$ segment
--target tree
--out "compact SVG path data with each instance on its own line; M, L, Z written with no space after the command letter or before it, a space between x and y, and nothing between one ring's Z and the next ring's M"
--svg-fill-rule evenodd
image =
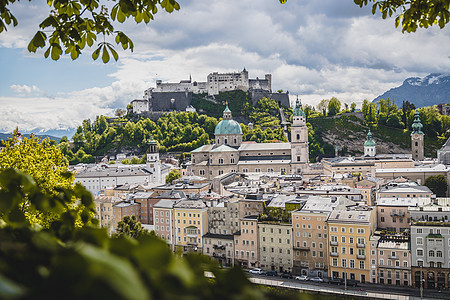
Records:
M0 259L1 271L0 299L91 299L95 298L126 299L246 299L253 300L276 299L269 293L250 283L243 271L238 266L221 270L215 261L205 256L194 254L183 256L173 254L167 243L152 235L142 235L136 239L132 239L127 236L109 237L105 228L98 228L92 213L95 209L91 194L79 184L60 191L59 195L44 193L31 177L15 169L0 170ZM20 209L25 201L29 201L31 206L40 211L53 213L56 217L47 229L37 226L26 219ZM71 198L76 198L83 207L84 224L80 227L76 226L76 220L73 216L78 212L70 206ZM215 280L205 276L205 272L211 273ZM64 213L59 207L66 207Z
M329 100L328 105L328 114L329 116L333 116L337 115L340 111L341 107L341 103L337 98L333 97Z
M324 99L320 101L317 107L319 111L321 111L325 117L327 114L327 110L329 105L328 105L330 100L326 99Z
M425 28L434 25L439 25L440 28L444 28L446 24L450 21L450 14L449 10L450 4L450 0L366 0L354 0L355 3L361 7L368 5L373 2L372 9L372 14L376 14L378 10L384 19L393 15L395 15L395 27L398 27L401 22L402 32L415 32L418 27Z
M351 109L351 112L355 112L356 108L356 103L352 102L354 103L351 103L351 107L350 105Z
M50 57L54 60L58 60L63 53L69 54L73 61L77 59L86 46L92 47L96 41L100 39L97 49L92 52L92 59L97 60L101 56L103 63L109 62L111 56L117 61L119 56L114 47L113 42L125 50L129 48L133 52L134 46L132 41L124 32L115 29L117 22L122 23L131 18L137 23L149 23L160 8L168 13L181 9L179 3L174 0L155 0L151 1L139 0L134 1L122 0L113 0L114 4L110 10L106 7L106 1L96 0L52 1L46 1L52 13L39 24L40 29L36 33L28 45L28 51L35 52L40 48L48 48L44 53L45 58ZM397 28L401 22L403 32L414 32L419 27L427 28L437 23L441 29L450 21L449 5L450 0L380 0L353 0L360 8L373 2L372 13L381 12L383 19L396 15L395 22ZM7 30L7 26L17 26L19 22L8 7L16 0L0 0L0 33ZM283 4L288 0L278 0Z
M438 175L434 176L430 176L425 180L424 185L430 188L431 191L439 197L445 197L447 193L447 180L445 176L441 175Z
M119 117L123 117L126 113L126 110L124 109L117 108L115 111L115 116Z
M181 176L180 172L176 169L172 169L166 177L166 184L170 184L175 180L179 178L181 178Z
M142 237L144 235L149 234L148 230L144 229L141 223L137 221L137 220L136 216L125 216L122 221L119 221L117 227L117 235L120 236L126 235L126 236L137 239L138 238Z

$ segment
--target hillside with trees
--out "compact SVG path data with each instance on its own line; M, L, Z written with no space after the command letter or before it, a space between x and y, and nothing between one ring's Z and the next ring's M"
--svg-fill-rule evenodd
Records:
M381 99L376 103L363 100L361 112L355 112L356 105L352 104L342 109L337 101L323 100L319 103L317 112L313 107L306 106L305 110L308 120L312 127L312 133L310 130L310 159L315 162L317 158L325 156L335 156L335 147L337 147L339 155L363 155L363 142L370 127L370 129L377 144L377 153L410 153L410 135L416 107L408 101L404 101L400 109L391 99ZM435 106L418 108L425 135L425 155L429 157L436 157L439 149L450 135L448 131L450 127L450 117L440 114Z
M213 142L215 126L222 119L195 112L171 112L165 114L155 122L148 118L137 118L131 114L116 118L110 118L100 115L93 123L89 120L84 120L72 138L73 144L69 143L67 137L63 137L57 146L72 164L93 162L106 155L115 155L119 153L125 153L140 156L145 154L150 140L155 139L158 143L159 152L188 152L200 146ZM252 129L247 125L241 124L244 141L266 142L281 141L287 141L283 129L279 126L280 122L279 110L277 102L271 99L263 98L255 108L245 100L245 93L230 92L221 97L230 96L229 107L240 115L255 123ZM222 115L225 106L216 105L208 109L213 109ZM136 157L134 163L138 163L143 160ZM238 108L249 107L247 112ZM291 114L287 108L286 115ZM236 93L237 98L232 97Z

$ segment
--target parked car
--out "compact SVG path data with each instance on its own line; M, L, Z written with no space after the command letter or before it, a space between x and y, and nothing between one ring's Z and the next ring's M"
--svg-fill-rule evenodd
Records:
M331 284L335 284L339 285L344 284L342 279L338 278L333 278L329 280L330 285Z
M315 282L323 282L323 279L319 277L313 277L309 279L310 281Z
M278 275L276 271L268 271L264 274L267 276L277 276Z
M357 286L357 282L356 280L348 279L347 280L347 286L352 286L356 287Z
M308 276L304 275L300 275L302 276L296 276L295 278L296 280L305 281L309 280Z
M264 273L262 269L258 268L254 268L250 270L249 269L249 273L253 274L257 274L260 275Z
M292 275L288 273L282 273L280 276L280 277L285 278L292 278Z

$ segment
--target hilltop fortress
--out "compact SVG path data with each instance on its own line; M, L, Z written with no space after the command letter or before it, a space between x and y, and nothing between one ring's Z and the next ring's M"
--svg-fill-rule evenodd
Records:
M148 98L154 92L191 92L197 94L206 93L210 96L217 95L222 92L237 90L241 90L246 92L250 90L261 90L272 93L271 83L272 79L272 74L265 74L265 79L249 79L248 72L245 68L241 72L223 73L214 72L209 74L206 82L202 82L192 81L192 79L187 80L183 80L178 83L164 83L160 80L156 80L156 88L149 88L144 93Z
M152 87L145 90L143 99L139 99L131 101L133 114L145 115L154 120L158 118L164 113L170 111L192 111L196 109L191 106L192 98L192 94L204 94L207 99L211 101L215 101L215 96L222 92L240 90L249 93L253 105L256 105L259 100L264 97L272 98L280 104L290 108L289 92L272 93L272 74L265 74L264 79L249 79L248 71L244 68L241 72L222 73L214 72L209 74L205 82L192 81L191 77L187 80L182 80L178 83L165 83L160 80L156 80L156 87Z

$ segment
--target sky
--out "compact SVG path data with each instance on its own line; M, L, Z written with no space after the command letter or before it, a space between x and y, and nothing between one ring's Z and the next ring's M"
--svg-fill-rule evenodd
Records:
M249 78L263 77L267 73L272 73L272 89L289 91L293 101L297 94L305 104L316 105L320 100L335 97L346 103L356 102L359 106L364 99L372 100L386 91L400 85L408 77L423 77L431 73L448 73L450 69L450 25L443 29L436 26L408 34L394 27L394 18L384 20L378 15L372 16L370 7L361 8L349 0L291 0L283 5L277 0L193 0L179 1L181 9L171 14L159 11L149 24L136 24L131 20L115 26L134 40L134 52L117 48L120 57L118 61L105 64L91 59L92 49L85 49L80 58L74 61L65 55L58 61L44 58L43 52L29 53L26 47L38 29L38 24L49 15L49 8L44 0L15 2L10 8L19 21L18 26L0 34L0 132L11 132L17 125L22 132L51 132L60 135L79 126L84 118L93 120L100 114L112 116L116 108L123 108L134 99L142 99L145 89L155 86L155 81L178 82L191 76L195 81L205 81L210 72L239 72L245 67L249 72Z

